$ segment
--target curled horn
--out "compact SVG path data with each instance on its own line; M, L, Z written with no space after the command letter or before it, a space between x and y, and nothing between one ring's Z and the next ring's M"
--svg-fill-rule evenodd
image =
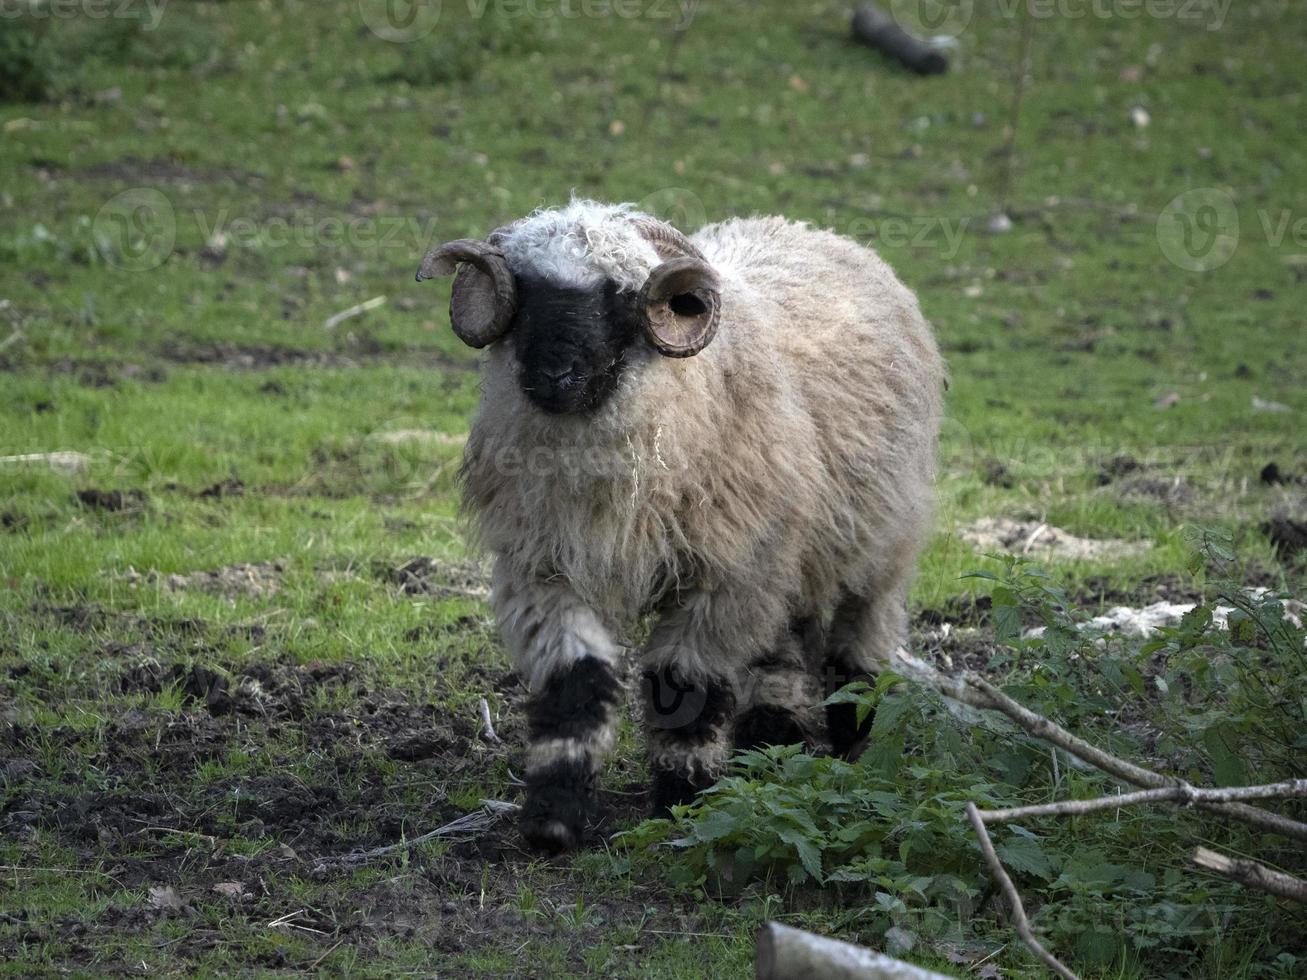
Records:
M657 219L641 216L633 220L641 235L653 245L661 258L667 259L683 255L703 260L703 254L689 239L672 225Z
M517 306L515 282L501 251L487 242L463 238L437 246L427 253L416 275L417 282L457 272L451 291L450 317L453 330L462 341L473 348L482 348L499 339L507 330Z
M676 229L664 222L647 219L636 219L637 229L654 247L664 261L652 270L640 292L639 305L647 337L664 356L687 357L699 353L714 338L720 318L720 280L698 248Z

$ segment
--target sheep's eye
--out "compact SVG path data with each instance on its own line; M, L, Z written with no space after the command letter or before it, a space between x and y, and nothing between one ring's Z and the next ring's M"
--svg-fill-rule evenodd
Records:
M668 301L668 305L671 311L678 316L685 317L695 317L700 316L707 312L707 304L699 297L692 293L674 294Z

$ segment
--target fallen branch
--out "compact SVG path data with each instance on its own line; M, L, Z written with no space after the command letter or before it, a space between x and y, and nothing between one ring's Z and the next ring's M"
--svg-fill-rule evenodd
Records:
M1236 859L1203 847L1197 847L1192 857L1194 863L1203 868L1217 872L1243 885L1256 888L1278 896L1307 904L1307 882L1290 875L1272 869L1250 859Z
M323 329L328 330L333 329L344 321L386 304L386 296L378 296L350 307L331 316L324 322Z
M1130 784L1148 789L1178 789L1193 794L1199 791L1182 780L1153 771L1118 758L1081 739L1015 701L977 673L965 672L957 676L946 675L900 648L894 654L894 665L904 676L932 687L945 696L973 707L999 711L1028 733L1051 743L1084 762ZM1239 802L1200 801L1196 805L1285 836L1307 841L1307 824Z
M820 977L824 980L946 980L945 976L904 962L866 948L785 926L775 922L769 922L759 933L756 945L755 976L760 980L787 980L804 977Z
M483 734L487 742L498 744L503 744L495 730L493 724L487 699L483 697L479 701L478 709L483 728Z
M1002 822L1036 816L1080 814L1143 803L1176 801L1188 805L1217 802L1230 802L1242 800L1307 796L1307 778L1272 784L1254 786L1219 788L1194 788L1188 784L1083 800L1075 800L994 810L979 811L981 819L986 823Z
M353 866L409 850L432 840L470 836L486 832L504 815L518 811L521 806L510 802L494 800L482 800L480 807L428 833L390 845L322 860L323 866L332 861Z
M1007 897L1016 931L1028 948L1052 970L1065 980L1078 980L1077 976L1048 951L1035 937L1017 889L999 859L979 811L973 803L968 803L966 810L971 823L977 834L983 855L990 870Z
M868 3L857 6L852 19L852 36L858 41L898 61L913 72L923 75L943 74L948 68L948 60L945 54L931 44L908 33L891 17L873 5Z

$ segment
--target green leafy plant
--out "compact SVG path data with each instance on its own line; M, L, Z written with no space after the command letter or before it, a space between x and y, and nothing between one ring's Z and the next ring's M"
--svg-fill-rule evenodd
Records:
M967 802L990 808L1110 794L1113 783L1017 730L1001 717L958 707L887 672L873 684L851 684L830 698L873 714L871 748L857 763L808 755L797 745L740 753L727 777L666 820L647 821L622 838L626 857L671 850L666 873L685 888L739 889L751 881L782 882L793 892L824 887L866 906L867 942L895 927L934 942L981 938L996 926L993 889L963 811ZM1003 558L999 568L971 576L990 585L996 646L988 671L1003 674L1009 695L1122 757L1145 759L1200 784L1268 781L1302 774L1301 653L1307 634L1285 616L1287 597L1243 591L1222 580L1211 584L1211 598L1153 637L1105 635L1044 571L1021 558ZM1272 928L1250 912L1263 901L1229 884L1198 880L1186 867L1188 849L1208 832L1197 815L1162 809L1135 809L1110 817L1088 816L1000 826L993 837L1002 862L1033 901L1032 919L1053 946L1092 971L1125 966L1147 953L1151 963L1180 963L1209 947L1213 934L1242 930L1249 948L1272 943L1280 963L1297 962L1302 943L1280 919ZM1275 860L1274 846L1232 827L1234 844Z

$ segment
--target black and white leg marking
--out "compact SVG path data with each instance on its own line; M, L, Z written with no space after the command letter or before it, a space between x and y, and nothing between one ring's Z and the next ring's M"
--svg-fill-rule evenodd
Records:
M805 643L815 630L815 624L807 618L794 620L778 639L774 648L750 664L742 681L747 703L736 723L735 746L741 750L770 745L804 744L810 748L817 747L820 740L815 716L820 695L805 656Z
M520 819L523 835L535 846L554 851L569 849L579 844L595 811L598 774L615 741L618 710L622 699L622 687L615 668L621 651L595 613L564 585L554 582L521 583L497 566L491 602L519 673L526 679L531 693L528 705L529 744L526 765L526 798Z
M530 747L527 758L527 798L521 816L523 833L533 844L549 850L567 850L577 845L595 808L598 771L613 742L615 717L621 702L621 686L609 664L588 655L556 671L530 699L528 713Z
M697 792L711 785L720 776L727 759L727 737L736 709L736 695L728 678L672 662L644 670L643 680L653 785L653 807L655 814L665 813L671 805L689 802Z

